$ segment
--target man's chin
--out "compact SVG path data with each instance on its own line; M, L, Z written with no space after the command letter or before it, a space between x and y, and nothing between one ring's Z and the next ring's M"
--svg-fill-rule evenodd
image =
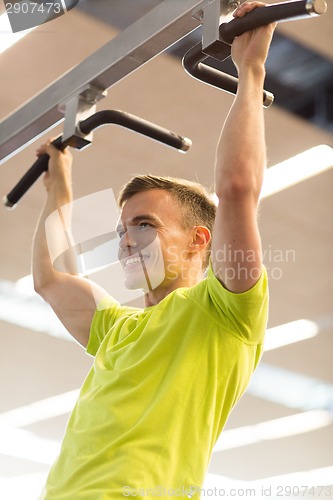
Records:
M146 292L150 291L150 289L146 279L144 277L140 279L135 279L134 276L127 276L129 277L125 277L124 285L126 289L131 290L140 290L146 293Z
M147 266L144 271L142 268L130 269L123 269L124 275L124 286L129 290L141 290L145 292L151 291L155 289L164 281L165 275L164 266L155 264L155 267Z

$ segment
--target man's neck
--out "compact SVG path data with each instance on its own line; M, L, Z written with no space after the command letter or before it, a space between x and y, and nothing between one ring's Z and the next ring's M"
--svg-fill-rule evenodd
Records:
M201 269L199 273L195 273L195 276L188 276L187 279L175 280L168 284L170 285L161 285L155 289L145 293L144 299L145 303L145 307L148 307L156 305L168 295L176 289L185 287L188 288L193 286L199 283L203 277L203 273Z

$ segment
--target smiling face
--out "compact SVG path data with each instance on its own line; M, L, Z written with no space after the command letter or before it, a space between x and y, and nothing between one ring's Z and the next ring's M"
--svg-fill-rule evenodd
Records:
M125 286L129 289L141 289L145 291L150 291L154 289L163 281L165 276L164 263L160 242L156 230L159 220L147 213L143 213L129 218L125 222L118 226L118 232L120 239L119 258L124 272L125 280Z
M125 287L132 289L142 289L146 292L154 291L158 295L162 297L172 290L181 286L190 286L188 275L192 264L191 260L193 256L191 244L193 237L193 229L184 229L182 222L182 213L178 202L167 191L158 189L151 190L135 194L124 204L118 231L120 238L119 256L125 275Z

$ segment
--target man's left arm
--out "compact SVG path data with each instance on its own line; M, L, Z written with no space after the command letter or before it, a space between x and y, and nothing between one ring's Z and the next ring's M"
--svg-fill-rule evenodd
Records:
M235 39L232 48L232 57L237 68L239 81L237 94L222 131L217 150L215 177L215 189L219 202L213 233L212 248L212 262L214 273L228 290L239 293L249 290L259 279L262 269L262 259L261 242L257 222L257 209L266 163L266 152L263 107L263 89L265 74L265 63L274 29L273 24L247 33ZM260 2L248 2L237 9L235 15L241 17L254 8L264 8Z

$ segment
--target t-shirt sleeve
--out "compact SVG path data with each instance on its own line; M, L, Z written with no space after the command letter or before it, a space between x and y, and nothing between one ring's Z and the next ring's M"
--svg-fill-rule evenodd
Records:
M263 344L266 327L267 326L269 297L268 292L268 280L266 268L263 266L260 278L252 288L242 293L234 293L227 290L214 274L211 264L210 264L207 277L207 286L210 301L216 315L222 320L225 327L229 332L246 343L253 345Z
M94 314L90 329L89 339L86 350L91 355L95 356L100 344L115 322L122 313L122 308L118 302L110 296L107 296L100 301Z

